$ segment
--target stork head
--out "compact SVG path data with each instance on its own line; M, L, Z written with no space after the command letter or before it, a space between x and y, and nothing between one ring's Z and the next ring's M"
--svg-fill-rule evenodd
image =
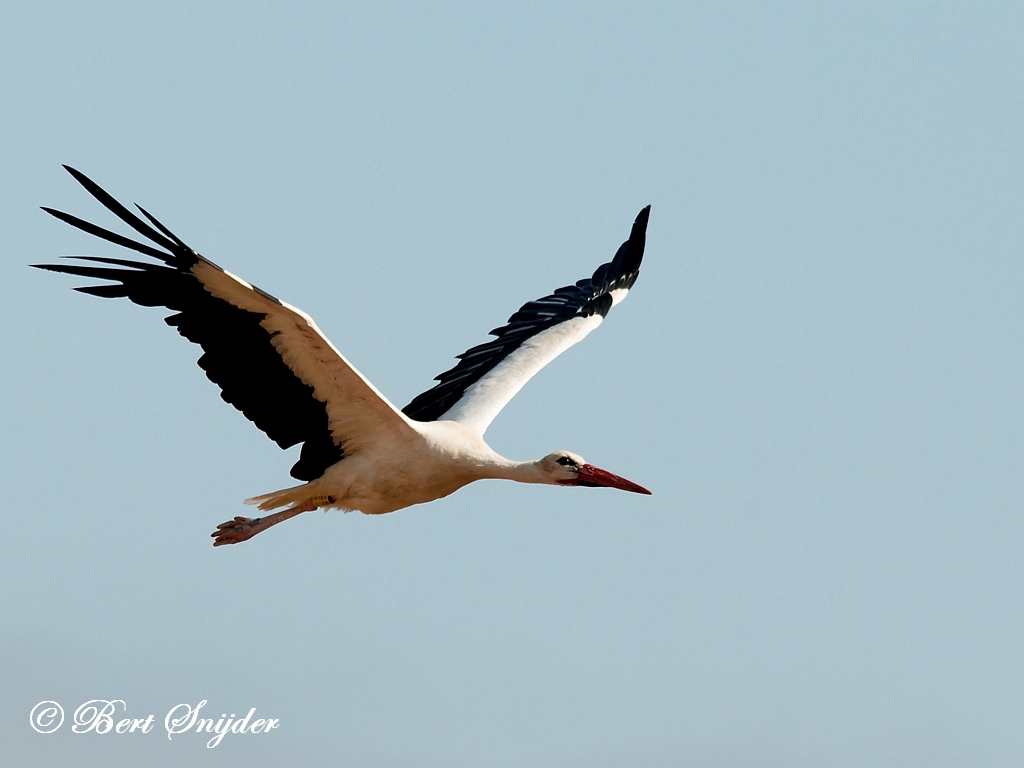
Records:
M595 487L609 487L642 494L651 495L651 491L630 481L587 463L582 457L571 452L562 450L548 455L539 462L540 468L546 477L550 478L550 482L561 485Z

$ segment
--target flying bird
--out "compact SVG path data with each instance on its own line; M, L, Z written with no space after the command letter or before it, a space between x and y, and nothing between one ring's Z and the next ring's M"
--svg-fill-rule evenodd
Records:
M105 298L125 297L139 305L165 307L173 312L164 321L204 350L198 363L226 400L283 449L302 443L299 459L290 470L300 485L244 500L261 510L286 509L254 519L239 516L216 527L214 546L238 543L303 512L325 507L378 515L445 497L471 482L489 478L565 486L607 487L649 495L646 488L590 464L577 454L562 449L535 461L510 461L492 450L482 438L489 424L525 383L550 361L598 327L611 308L623 299L636 281L643 256L650 205L641 210L613 259L597 268L593 275L522 306L504 325L490 332L494 338L457 356L460 362L434 379L438 382L399 410L349 363L306 314L203 258L138 205L144 221L76 169L63 166L97 200L149 243L138 241L45 206L42 210L85 232L150 257L157 262L86 256L68 257L93 264L41 264L36 268L108 281L74 290Z

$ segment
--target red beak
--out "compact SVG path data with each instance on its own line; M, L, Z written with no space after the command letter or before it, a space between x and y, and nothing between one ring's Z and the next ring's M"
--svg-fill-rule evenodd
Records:
M585 464L578 469L578 479L574 482L567 480L568 484L591 487L608 487L641 494L652 495L651 491L626 479L589 464Z

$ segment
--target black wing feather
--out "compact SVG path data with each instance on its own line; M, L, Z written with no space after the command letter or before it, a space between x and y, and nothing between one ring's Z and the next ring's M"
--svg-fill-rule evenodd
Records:
M220 387L222 399L234 406L283 449L302 443L299 461L291 468L292 477L306 481L318 478L330 466L345 456L331 435L325 403L315 398L313 388L300 380L284 362L271 344L271 335L259 324L266 315L244 310L211 295L190 271L201 257L144 210L139 210L158 229L153 229L81 173L66 166L67 170L99 201L133 229L164 250L132 240L62 212L44 208L50 214L86 232L160 260L161 264L97 257L75 257L83 260L109 265L104 267L73 264L32 265L46 270L111 281L104 285L79 287L74 290L106 298L126 297L140 305L165 307L175 312L164 320L187 339L200 345L205 353L197 360L209 379Z
M178 238L140 205L136 204L136 206L143 215L166 236L172 240L179 247L186 250L189 250L188 246Z
M421 421L436 421L462 398L466 390L490 371L529 338L549 328L577 316L586 317L596 313L605 316L612 305L611 290L629 289L637 279L645 247L646 231L650 210L648 205L636 217L629 239L622 244L611 261L600 266L589 279L580 280L574 285L556 289L553 294L525 304L509 318L506 325L489 332L498 338L472 348L457 356L460 361L456 366L434 378L439 384L415 397L402 411L410 418Z
M125 223L142 235L162 247L171 251L175 250L175 244L170 241L146 224L94 182L83 174L70 166L64 165L63 167L94 197Z
M113 243L159 259L166 263L170 263L168 255L154 248L92 224L69 214L43 206L42 210L59 219L83 231Z

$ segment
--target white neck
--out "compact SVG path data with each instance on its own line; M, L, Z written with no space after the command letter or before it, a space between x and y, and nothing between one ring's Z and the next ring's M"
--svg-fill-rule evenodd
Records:
M445 472L450 472L453 464L458 467L465 483L487 478L512 480L517 482L541 484L550 484L557 482L541 469L541 460L520 462L505 458L489 447L480 434L454 421L443 420L434 422L412 422L416 430L422 434L445 467Z
M517 462L498 456L498 461L488 462L481 477L497 479L505 479L523 483L544 484L553 484L552 479L541 470L540 461L531 461Z

